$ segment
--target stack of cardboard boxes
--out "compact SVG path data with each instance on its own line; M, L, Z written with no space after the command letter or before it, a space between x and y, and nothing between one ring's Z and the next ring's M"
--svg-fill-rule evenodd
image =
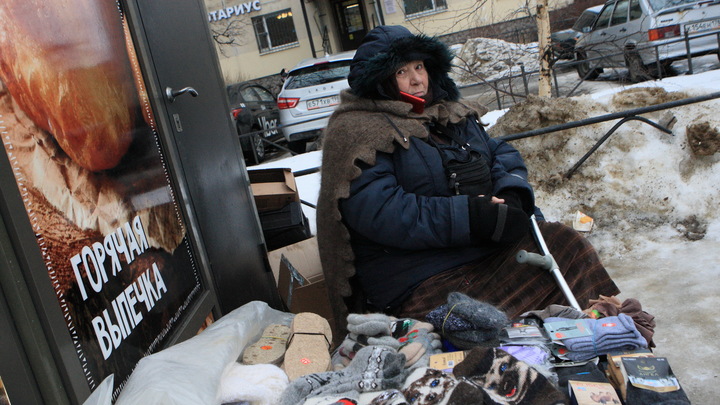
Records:
M303 212L294 176L290 169L284 168L270 169L252 170L248 172L249 178L266 244L268 250L273 250L309 238L311 234L307 218Z
M268 251L268 259L277 284L279 293L288 311L293 313L312 312L322 316L327 319L334 331L335 327L319 256L316 238L312 237L307 218L302 212L301 204L294 177L290 169L264 169L249 171L251 185Z

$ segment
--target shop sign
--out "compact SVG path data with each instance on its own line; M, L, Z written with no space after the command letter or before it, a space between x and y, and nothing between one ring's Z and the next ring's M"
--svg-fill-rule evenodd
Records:
M233 16L238 16L261 10L261 5L259 0L242 3L231 7L224 8L214 11L208 12L208 22L214 22L229 18Z

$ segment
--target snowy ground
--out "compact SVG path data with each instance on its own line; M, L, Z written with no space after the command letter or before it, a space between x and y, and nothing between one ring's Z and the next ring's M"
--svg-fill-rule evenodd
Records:
M511 142L525 156L537 194L537 202L549 220L570 222L577 210L594 217L594 229L587 235L598 250L608 270L622 291L620 299L635 297L643 304L643 309L655 316L657 324L655 331L656 355L666 356L694 404L713 404L720 395L720 367L714 354L720 353L716 309L720 307L720 203L720 156L718 152L720 121L720 98L644 115L657 123L670 111L676 119L671 136L636 120L622 125L568 180L561 177L618 121L613 121ZM508 110L492 111L483 117L492 135L497 136L673 100L720 92L720 69L692 75L684 75L633 85L605 80L579 97L543 100L532 99ZM320 166L321 150L290 158L284 158L250 168L289 167L294 171ZM312 204L317 201L320 173L297 177L300 198ZM315 232L315 210L305 205L305 211ZM689 132L696 137L689 140Z

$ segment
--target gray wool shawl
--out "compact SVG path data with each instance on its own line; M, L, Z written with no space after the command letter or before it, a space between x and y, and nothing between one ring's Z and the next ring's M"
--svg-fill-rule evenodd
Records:
M317 208L317 238L321 262L339 338L344 336L348 310L345 299L353 294L349 278L355 275L354 257L350 241L350 233L343 223L338 200L349 197L350 183L362 173L356 162L360 161L372 166L375 162L377 152L392 153L396 147L410 149L410 137L426 139L429 134L425 124L434 121L443 125L459 123L468 118L476 119L488 112L484 106L466 101L461 102L445 101L427 107L422 114L413 113L411 104L402 101L388 100L375 100L358 97L345 90L341 95L341 103L331 117L323 136L322 151L321 184Z

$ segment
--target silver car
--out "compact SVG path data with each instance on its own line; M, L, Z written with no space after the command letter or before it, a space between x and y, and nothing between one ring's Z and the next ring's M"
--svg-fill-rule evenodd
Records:
M649 75L656 77L667 72L666 70L673 61L687 58L689 52L693 56L718 52L720 36L720 0L610 0L605 3L604 7L591 27L586 28L576 43L575 57L578 62L589 60L584 63L577 63L576 68L581 78L593 80L607 67L628 67L631 73L637 71L637 67L643 68ZM683 39L687 36L690 50Z
M290 70L285 76L285 81L277 99L277 103L280 110L280 119L283 132L288 143L288 147L294 152L300 153L305 152L307 142L318 137L323 129L327 126L328 119L340 101L339 93L343 90L349 88L347 78L355 51L350 51L322 57L303 60Z

